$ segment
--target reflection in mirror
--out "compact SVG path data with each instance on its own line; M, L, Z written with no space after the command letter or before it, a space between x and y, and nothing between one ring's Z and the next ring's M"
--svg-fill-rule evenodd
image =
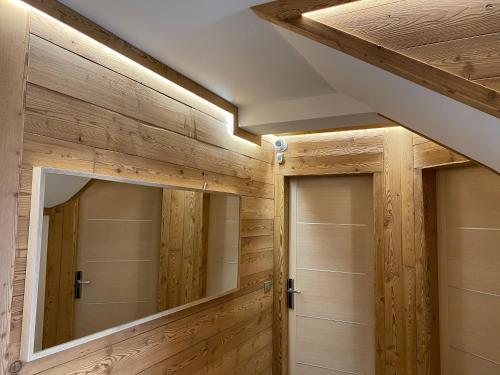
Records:
M152 315L156 313L208 297L219 295L236 288L238 284L239 232L240 198L233 195L147 186L53 173L46 173L45 180L43 218L34 343L35 352Z

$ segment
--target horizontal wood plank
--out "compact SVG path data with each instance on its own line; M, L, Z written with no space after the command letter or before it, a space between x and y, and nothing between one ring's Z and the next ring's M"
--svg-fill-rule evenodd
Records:
M141 122L94 105L30 84L27 91L26 105L27 109L26 118L26 131L32 133L95 147L191 167L237 177L272 183L272 168L268 163L247 157L239 153L210 145L201 144L194 139L166 130L145 124ZM254 173L248 173L251 167ZM250 145L255 148L259 146Z
M435 167L445 165L467 163L469 160L458 154L431 141L427 141L414 145L414 164L415 168Z
M147 54L63 4L55 0L27 0L26 2L50 16L46 16L33 11L30 12L30 31L59 44L69 50L88 58L103 62L103 65L112 66L117 62L109 61L109 54L104 50L108 48L161 76L223 109L237 116L237 107L231 103ZM97 51L93 50L96 46L100 46ZM54 22L54 18L62 22Z
M287 158L285 154L285 162L279 168L279 173L286 176L303 175L353 174L358 173L371 173L381 171L383 167L383 153L373 153L374 154L339 155L305 158L307 157Z
M139 120L188 136L194 136L194 126L190 113L189 107L141 84L72 53L36 36L32 36L30 40L28 82L33 83L114 111Z
M243 197L241 204L241 215L243 219L270 219L274 218L274 199L265 199L253 197Z
M469 80L474 80L500 76L500 52L498 46L500 43L500 33L494 33L440 43L430 44L418 47L406 49L402 51L405 54L436 67L447 71Z
M386 2L374 7L364 6L362 1L357 10L346 15L342 14L336 15L334 10L324 18L319 11L316 17L321 17L321 22L330 26L364 38L374 43L394 50L430 44L500 32L500 2L496 1L471 0L457 0L450 2L429 1L423 3L418 0L407 0L395 2Z
M269 197L272 192L272 185L230 176L226 176L182 166L167 163L102 149L95 150L95 164L94 169L95 173L118 177L134 179L138 179L148 182L171 186L199 189L203 189L205 182L207 190L239 194L244 195Z

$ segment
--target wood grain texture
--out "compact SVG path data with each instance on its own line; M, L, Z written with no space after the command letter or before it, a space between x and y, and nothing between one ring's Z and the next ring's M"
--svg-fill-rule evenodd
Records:
M404 151L401 142L402 128L387 129L384 148L384 232L385 288L385 316L386 374L405 374L406 365L405 361L406 357L404 330L403 272L402 235L402 213L401 188L401 155Z
M425 45L418 47L402 50L407 55L425 62L431 65L447 71L469 80L476 80L500 76L500 53L497 46L500 42L500 33L482 35L432 44Z
M204 206L204 193L200 192L168 189L163 189L162 200L161 246L159 262L158 311L179 306L205 297L206 273L206 253L207 249L203 244L203 237L208 228L203 226L204 210L209 208Z
M498 1L470 0L458 0L451 2L428 1L423 4L417 0L406 0L400 1L383 2L375 6L364 5L364 1L346 17L342 13L337 15L334 9L324 16L318 11L321 22L362 37L376 44L395 50L467 38L499 32L500 10Z
M424 139L414 146L413 156L415 168L429 168L434 167L465 164L469 163L468 159L429 140Z
M279 0L267 3L266 3L252 7L253 11L262 16L267 16L283 20L298 17L304 13L351 2L357 0Z
M194 126L189 114L190 110L187 106L108 69L85 59L40 38L32 35L30 42L30 61L28 73L28 82L33 83L91 103L159 127L192 137L194 133Z
M411 81L497 117L500 117L500 97L497 92L486 87L408 56L386 43L378 43L367 36L356 35L333 22L323 20L319 23L317 14L310 17L300 17L281 19L272 12L265 13L265 9L260 9L257 14L267 20L285 28L381 68ZM477 1L475 6L471 7L472 17L465 15L463 18L458 5L458 17L463 29L467 29L476 27L481 28L499 24L493 19L500 17L500 13L494 5L491 9L482 1ZM441 12L434 12L428 22L438 30L442 26L447 24L440 19ZM426 13L419 17L419 13L409 9L411 19L425 19ZM421 33L417 32L412 28L408 28L407 33L414 38L421 38ZM393 17L391 13L382 17L391 20L400 20L401 18ZM406 40L395 31L394 41ZM354 28L359 31L368 29L365 24ZM395 2L394 7L404 7L405 2ZM452 3L447 3L442 7L453 7ZM346 19L351 20L353 13L349 13ZM374 25L386 24L385 20ZM466 0L461 4L468 8ZM418 9L425 8L420 6L414 1ZM488 33L486 29L478 33ZM387 6L392 10L392 3ZM381 7L373 7L374 11ZM477 16L478 12L484 16ZM422 23L427 26L427 21ZM473 25L468 27L468 22ZM499 32L496 30L488 32Z
M383 130L379 129L361 130L346 132L289 136L285 137L288 144L288 148L285 154L285 162L278 166L278 173L285 176L335 174L368 173L382 170L383 160Z
M46 348L67 342L73 338L74 286L74 272L76 264L76 257L78 233L79 197L74 197L68 201L49 209L45 209L45 214L49 215L49 230L47 252L46 281L44 315L42 348Z
M414 169L415 241L416 271L416 319L417 341L417 374L440 374L440 351L439 318L438 271L436 220L436 187L435 170Z
M7 373L10 364L9 357L9 341L11 329L11 320L14 274L17 215L17 197L19 193L20 163L21 165L24 116L24 97L28 41L28 28L27 11L16 3L6 0L0 0L0 148L0 168L1 172L0 193L0 254L0 373Z
M307 176L307 162L316 156L325 157L338 154L355 155L378 152L383 156L383 171L373 170L375 262L375 306L376 354L375 361L377 374L439 374L439 316L436 280L437 276L437 260L435 248L435 233L432 229L432 222L428 215L435 211L432 201L427 198L432 193L432 185L429 181L434 166L454 165L455 159L435 155L449 155L450 151L402 128L377 129L377 134L360 131L286 137L288 141L290 156L304 159L303 171ZM287 271L283 265L288 263L288 249L280 249L281 243L275 243L275 312L279 310L280 298L284 301L285 295L280 296L279 286L286 278ZM277 373L287 365L286 346L280 338L287 328L281 320L280 314L275 313L274 320L275 343L274 366ZM277 230L283 214L288 210L280 197L287 177L280 172L280 166L275 166L276 183L275 214L275 241L282 235L282 229ZM433 161L426 161L421 152L423 147L430 148ZM330 174L337 174L337 166L331 164ZM326 166L323 174L329 174Z
M192 151L201 144L195 140L170 131L166 132L158 127L145 124L118 113L63 95L29 84L27 98L28 118L26 122L28 131L38 134L44 135L101 148L132 154L137 153L141 156L148 158L192 167L258 181L272 183L272 177L269 172L269 164L262 160L251 158L234 151L223 149L208 144L203 147L199 147L199 154ZM254 166L256 171L251 177L247 168L249 164ZM234 163L227 163L226 158L220 158L221 154L225 154L232 159ZM254 156L260 153L258 146L251 146L255 149Z
M480 84L493 90L500 92L500 77L497 76L497 77L482 79L476 80L476 83Z
M25 364L20 374L63 374L73 372L134 374L155 369L185 368L184 373L209 371L222 358L234 358L234 373L247 374L254 368L260 373L268 374L271 367L270 345L272 294L262 292L262 283L273 279L274 178L271 161L274 155L268 141L263 147L247 144L240 146L240 141L228 134L218 121L181 103L175 103L157 87L154 91L145 77L128 78L113 59L106 67L106 55L83 58L99 52L98 48L86 50L85 43L75 46L76 52L71 50L71 35L57 35L57 43L67 49L33 35L30 61L33 69L30 75L37 83L29 83L27 128L24 133L23 156L19 171L21 178L19 201L21 209L17 224L15 275L16 294L11 300L12 311L10 340L11 361L19 358L22 317L24 275L26 271L31 173L35 165L95 173L158 184L200 189L207 183L207 190L242 195L247 199L241 222L241 240L246 254L240 261L244 274L240 278L239 291L200 304L174 311L163 317ZM55 70L46 61L51 61L58 66ZM234 348L241 348L238 355L234 357ZM111 85L106 89L101 84L105 81ZM207 350L214 353L205 360ZM189 272L193 273L198 266L194 264ZM103 74L101 83L95 74Z
M415 237L414 233L415 227L414 189L413 136L411 132L404 130L400 136L401 151L401 186L402 218L402 250L403 272L403 283L404 327L405 349L405 373L409 375L416 374L417 350L417 343L416 298L417 288L416 290L415 247Z
M238 107L229 101L204 87L149 55L56 0L28 0L27 3L40 10L45 14L30 11L29 20L33 34L40 36L86 58L110 67L132 79L137 80L145 85L156 89L166 85L153 76L157 74L169 81L167 83L169 95L181 102L221 120L227 121L226 112L232 115L233 135L260 146L262 142L261 136L255 135L239 127ZM193 97L190 93L194 93L198 97ZM219 108L214 109L212 104ZM136 74L137 68L140 73ZM134 63L130 63L129 59Z
M374 293L375 315L375 373L378 375L385 373L386 359L385 330L386 321L385 314L385 262L384 239L384 224L385 220L384 213L384 200L379 198L384 196L384 172L375 172L373 175L373 234L375 255L374 256Z
M273 267L274 271L273 289L274 299L273 322L273 374L288 374L288 309L286 295L289 263L288 252L289 200L289 182L287 178L277 174L275 177L275 207L276 207L274 219L274 263Z

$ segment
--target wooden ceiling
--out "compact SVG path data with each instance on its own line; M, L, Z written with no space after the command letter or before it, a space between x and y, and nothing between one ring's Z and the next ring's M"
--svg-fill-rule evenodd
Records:
M253 7L257 15L274 23L358 58L495 116L500 118L500 0L350 0L279 0Z
M477 82L498 91L500 90L500 1L469 0L362 0L310 13L307 16L330 27L339 29L418 60L466 79Z

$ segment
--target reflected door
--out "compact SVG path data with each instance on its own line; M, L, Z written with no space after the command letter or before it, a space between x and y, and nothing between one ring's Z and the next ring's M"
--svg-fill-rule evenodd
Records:
M302 178L291 180L290 193L290 278L294 279L295 288L301 294L295 294L294 308L289 310L289 347L290 375L375 374L374 310L373 287L374 282L373 269L372 219L373 215L372 194L372 179L368 176L346 176L342 177L324 177Z
M77 261L76 270L82 271L83 282L89 282L82 285L80 298L75 300L74 331L74 339L144 317L157 312L156 290L157 291L162 199L162 189L130 184L125 184L99 180L93 180L80 196L80 205Z

